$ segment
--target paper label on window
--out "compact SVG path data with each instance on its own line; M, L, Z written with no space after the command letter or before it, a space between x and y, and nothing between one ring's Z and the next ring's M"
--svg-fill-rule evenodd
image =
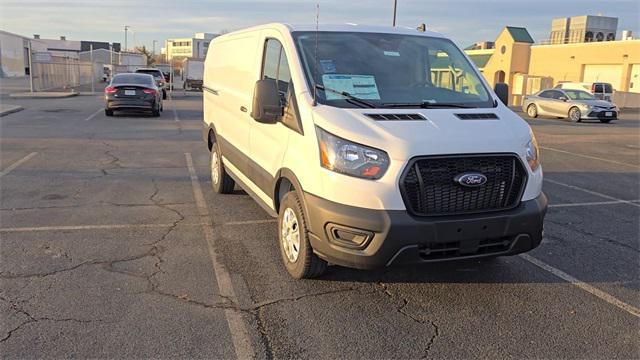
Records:
M390 56L399 57L400 55L400 53L396 51L384 51L384 55L386 56Z
M333 90L341 92L346 92L355 97L362 99L367 99L380 100L380 97L374 76L368 75L356 75L334 74L326 74L321 77L322 79L324 86ZM339 94L334 93L330 91L325 91L326 100L344 99L344 97Z
M335 64L333 60L320 60L319 62L321 66L323 73L334 73L336 72L336 68Z

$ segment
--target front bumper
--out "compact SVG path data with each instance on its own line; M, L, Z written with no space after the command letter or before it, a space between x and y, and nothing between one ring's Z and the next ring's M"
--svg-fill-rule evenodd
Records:
M359 208L340 204L306 193L304 197L306 210L308 216L310 241L315 253L331 263L354 268L369 269L393 265L411 264L502 255L512 255L528 251L538 246L542 239L543 221L547 208L547 197L543 194L533 200L522 202L517 208L502 212L459 216L413 217L403 210L378 210Z
M584 117L583 115L583 119L588 119L609 120L613 120L617 119L618 115L618 112L614 110L595 110L588 112ZM611 115L607 116L607 113L611 113Z

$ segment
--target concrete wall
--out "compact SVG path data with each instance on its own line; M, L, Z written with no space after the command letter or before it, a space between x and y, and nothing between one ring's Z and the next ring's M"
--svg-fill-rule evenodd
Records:
M0 32L0 62L1 66L0 77L12 77L25 76L25 69L28 63L24 56L28 56L25 50L26 41L23 37L13 34L1 31Z
M622 74L619 82L620 88L614 90L628 92L633 64L640 64L640 40L627 40L625 41L599 42L555 45L540 45L531 47L531 55L529 69L529 74L536 76L547 76L553 78L554 85L561 81L583 82L585 65L603 65L622 66Z

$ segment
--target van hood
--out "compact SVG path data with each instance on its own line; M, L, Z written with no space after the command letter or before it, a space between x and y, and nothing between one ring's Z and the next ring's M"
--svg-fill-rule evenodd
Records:
M426 155L487 153L515 153L524 156L524 147L530 139L531 130L527 123L506 107L469 109L346 109L320 105L314 108L314 124L335 135L351 141L386 151L393 160L407 160L415 156ZM398 114L419 114L425 118L420 120L375 120L370 116L381 113L385 115ZM494 114L498 119L461 119L460 114Z

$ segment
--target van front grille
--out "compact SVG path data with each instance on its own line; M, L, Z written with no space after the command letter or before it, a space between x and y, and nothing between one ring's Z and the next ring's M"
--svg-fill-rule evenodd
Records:
M409 163L400 181L400 188L406 206L409 212L418 216L434 216L479 213L504 210L516 207L519 203L527 181L527 172L516 154L491 154L483 155L440 156L414 158ZM462 185L456 181L456 177L466 173L480 173L486 177L486 182L480 186L468 187Z

